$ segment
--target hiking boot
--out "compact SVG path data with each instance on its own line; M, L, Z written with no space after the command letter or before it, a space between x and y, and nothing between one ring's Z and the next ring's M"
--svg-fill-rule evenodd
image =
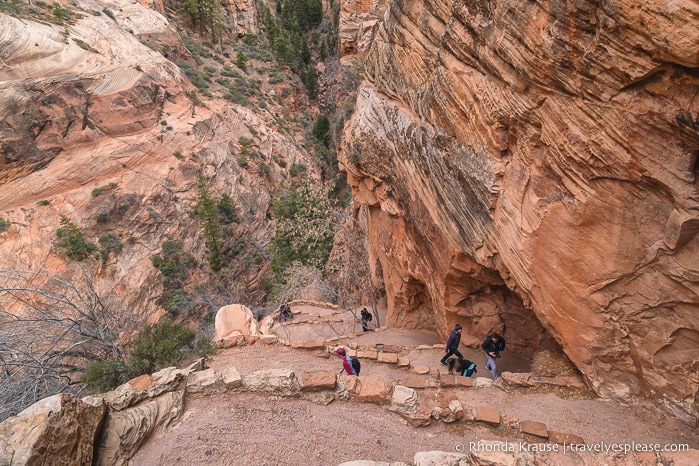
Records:
M445 362L440 361L439 364L443 366L447 366Z

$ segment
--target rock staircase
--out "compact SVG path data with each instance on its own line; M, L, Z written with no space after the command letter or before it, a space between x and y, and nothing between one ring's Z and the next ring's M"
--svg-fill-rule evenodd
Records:
M404 377L394 380L373 376L339 376L332 370L302 371L293 368L258 370L242 374L232 365L216 369L208 368L203 358L185 369L167 368L151 375L143 375L106 394L79 399L69 395L58 395L46 399L0 424L0 465L32 464L33 459L44 457L49 450L57 464L127 465L140 447L154 433L162 434L178 423L184 414L186 399L240 392L253 392L276 398L298 398L324 404L335 402L371 403L398 414L414 427L425 426L435 421L470 424L488 427L502 437L519 441L517 451L503 451L503 442L483 442L483 451L431 452L416 453L414 465L578 464L611 464L608 457L594 452L575 453L573 458L559 455L564 446L585 445L585 439L571 433L553 431L537 419L520 419L491 406L463 403L457 396L465 390L508 390L539 385L582 386L582 381L574 378L544 378L525 373L504 372L497 382L481 377L461 377L447 374L437 367L415 365L407 355L425 351L444 350L444 345L420 345L413 347L374 343L366 345L356 343L357 334L337 336L320 341L290 340L280 338L271 332L274 315L260 323L261 335L230 335L220 340L237 345L270 344L287 345L295 351L313 350L327 358L339 346L346 347L349 354L372 363L394 366L404 372ZM699 450L685 452L624 456L624 465L659 464L699 464ZM362 461L345 463L341 466L376 466L389 464ZM522 445L548 445L536 452L522 451ZM71 429L55 429L56 425L71 426Z

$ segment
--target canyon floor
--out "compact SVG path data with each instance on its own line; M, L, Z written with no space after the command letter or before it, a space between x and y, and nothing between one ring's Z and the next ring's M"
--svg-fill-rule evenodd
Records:
M498 440L518 443L536 441L501 427L490 428L478 423L434 421L427 427L413 427L399 415L377 405L350 401L334 401L326 405L295 398L276 398L247 393L225 393L220 395L188 400L184 419L166 434L149 439L132 460L132 465L334 465L353 460L364 460L411 463L416 451L468 451L472 442ZM499 383L485 388L450 388L464 405L495 407L505 417L544 422L549 430L581 436L588 445L599 443L619 443L688 444L690 448L699 449L699 433L667 418L654 408L601 400L586 390L556 387L516 388ZM222 350L208 361L211 368L218 369L234 365L242 375L262 369L282 368L297 371L340 370L341 360L321 350L296 349L279 344L270 345L256 344ZM317 340L362 329L349 312L304 306L295 308L296 316L292 324L274 329L283 338ZM422 330L387 329L358 335L349 339L359 345L382 344L405 347L412 366L429 366L432 374L445 370L437 365L444 350L415 347L439 343L434 332ZM411 375L411 369L364 359L361 375L393 381L400 381ZM508 350L499 361L498 371L535 372L531 360ZM488 377L482 352L466 348L463 354L479 364L479 376ZM610 458L610 464L645 464L620 457ZM332 314L321 321L317 318L325 314Z

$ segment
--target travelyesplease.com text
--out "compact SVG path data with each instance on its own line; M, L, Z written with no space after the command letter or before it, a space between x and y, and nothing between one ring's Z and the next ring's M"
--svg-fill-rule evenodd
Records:
M461 453L468 451L501 452L513 452L517 451L536 452L575 452L602 453L608 454L638 452L660 452L664 451L675 452L689 451L689 444L675 444L641 443L634 442L626 443L609 443L605 442L589 443L540 443L516 442L507 441L501 442L478 442L470 442L466 445L459 443L454 446L455 451Z

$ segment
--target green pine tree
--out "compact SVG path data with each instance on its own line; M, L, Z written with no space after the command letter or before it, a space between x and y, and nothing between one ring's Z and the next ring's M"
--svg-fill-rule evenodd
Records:
M206 179L200 169L197 175L197 192L198 194L196 211L201 225L203 229L204 240L208 251L208 259L212 269L217 272L221 270L222 266L222 233L221 220L217 205L213 198Z
M317 75L313 66L309 65L303 69L300 74L301 81L306 89L307 93L310 98L315 98L317 91Z
M58 245L66 249L66 254L72 259L81 261L88 257L96 249L93 244L85 240L84 236L77 226L70 221L68 217L62 214L60 221L61 228L56 231L59 240Z
M236 58L236 66L244 72L247 72L247 69L246 64L247 58L243 52L242 51L238 51Z
M224 193L221 197L218 203L218 210L221 220L222 224L228 224L238 222L238 217L235 202L229 195Z
M320 115L317 119L312 130L312 134L327 147L330 141L329 135L330 129L330 123L328 118L324 115Z

